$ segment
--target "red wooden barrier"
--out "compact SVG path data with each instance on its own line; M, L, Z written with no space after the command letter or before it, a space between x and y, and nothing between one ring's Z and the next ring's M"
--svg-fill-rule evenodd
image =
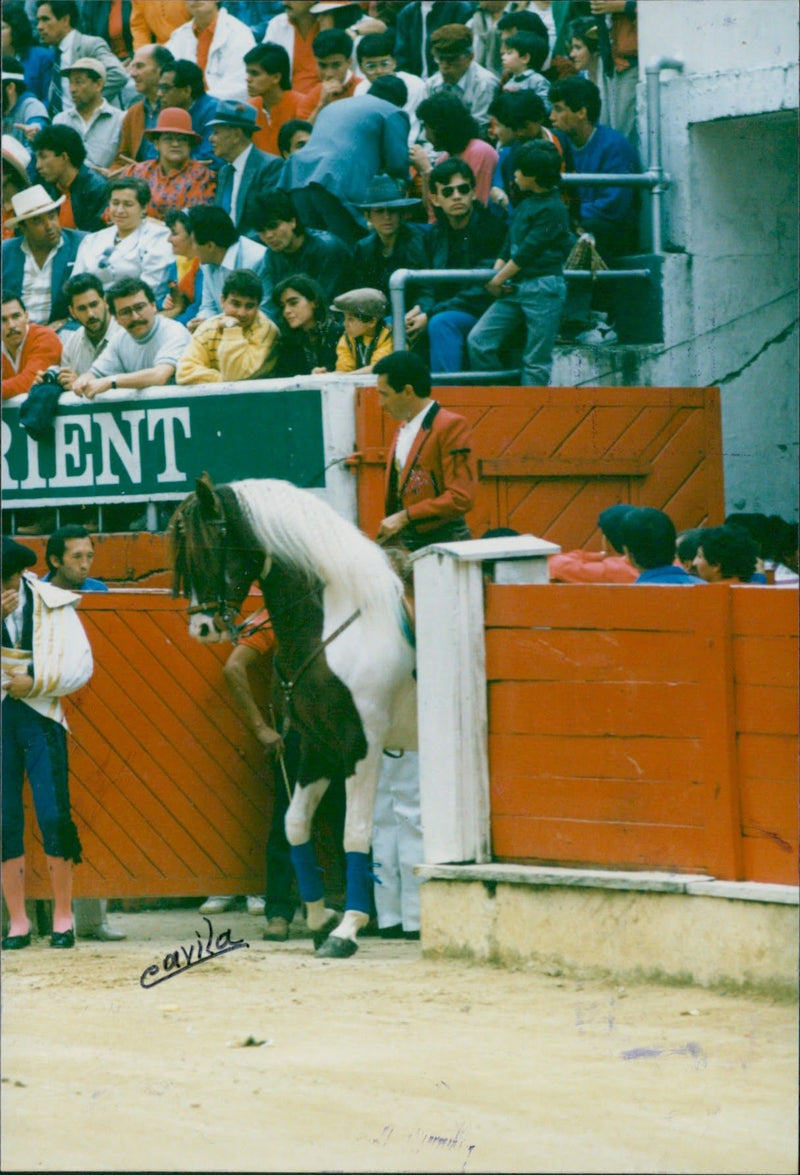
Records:
M798 810L797 747L797 593L789 590L719 586L690 589L542 585L533 587L489 586L487 593L486 634L493 855L498 859L623 868L654 868L703 872L718 877L797 884Z

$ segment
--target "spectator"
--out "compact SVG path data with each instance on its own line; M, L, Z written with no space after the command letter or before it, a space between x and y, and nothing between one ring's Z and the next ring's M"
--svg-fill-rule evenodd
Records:
M621 521L621 537L624 552L634 570L639 573L635 584L676 585L700 584L702 580L688 573L680 566L674 564L676 545L675 527L670 518L662 511L649 508L632 508Z
M422 101L417 113L424 125L426 136L438 154L438 164L450 157L457 157L468 164L476 179L476 197L482 204L488 204L498 156L494 148L479 136L477 123L457 93L441 91ZM428 188L432 166L429 157L419 145L411 149L411 160L423 182L423 192ZM433 220L433 209L429 218Z
M394 271L401 268L424 269L427 265L426 238L423 228L402 218L404 211L418 205L420 201L415 198L407 198L401 185L390 176L383 174L375 177L368 187L364 202L360 207L371 230L367 236L356 243L353 253L353 273L369 286L379 289L386 297L390 297L389 278Z
M61 697L74 692L89 680L93 667L91 649L74 607L79 597L37 579L27 570L37 562L34 552L3 535L2 556L3 639L2 644L3 729L2 786L2 889L10 915L9 934L2 941L2 950L19 950L30 946L31 928L25 909L24 812L22 798L24 775L28 775L55 900L50 946L61 949L74 947L72 912L72 865L81 862L81 843L70 811L66 727Z
M281 127L287 122L296 118L300 94L291 88L290 62L286 50L280 45L259 44L245 55L245 61L249 102L256 109L257 130L253 137L254 146L265 153L274 156L280 155L278 138Z
M428 97L441 91L457 93L471 113L483 137L488 132L489 116L489 107L498 87L498 79L491 71L477 64L474 60L471 31L462 24L451 24L439 28L432 34L431 42L438 71L429 79L427 87ZM419 117L424 120L421 112Z
M221 301L223 314L204 320L197 329L177 366L176 383L183 385L221 382L225 383L266 377L275 365L279 328L258 308L263 296L262 284L256 273L243 269L228 275L224 282Z
M169 210L213 203L217 185L217 176L208 166L191 158L191 149L200 142L200 137L193 130L189 113L179 108L165 108L159 115L156 127L145 132L145 136L156 145L157 159L135 164L128 168L126 174L144 181L150 190L150 200L146 210L148 215L162 221Z
M703 529L699 537L698 548L690 569L705 582L714 583L729 581L748 583L755 577L758 554L758 544L744 529L734 526L724 526Z
M246 233L254 231L255 210L260 196L276 187L283 173L283 161L276 156L266 154L253 146L252 139L257 128L255 108L247 104L236 102L221 102L215 115L209 124L211 141L215 153L224 163L221 169L215 203L230 215L239 232Z
M54 63L46 102L52 118L73 105L68 88L63 86L63 71L81 59L93 59L105 68L103 94L110 101L119 96L127 84L128 78L125 70L106 42L99 37L87 35L78 31L79 19L78 5L73 0L50 0L37 4L37 28L40 42L54 50Z
M392 334L384 321L388 307L387 299L379 289L362 288L352 290L334 299L334 308L344 314L344 332L337 345L336 372L367 373L373 370L374 363L393 351Z
M499 157L493 180L491 200L506 209L510 203L516 206L521 195L514 185L515 156L517 147L526 142L551 142L562 156L561 171L565 171L564 146L555 133L544 125L547 117L544 103L537 93L531 90L513 91L500 91L490 109L493 131L499 150ZM571 148L568 153L571 160Z
M405 71L398 71L396 59L394 55L394 35L390 32L368 34L361 38L356 47L357 62L363 77L356 86L354 94L357 95L369 92L371 85L379 76L398 76L406 86L407 98L403 108L409 117L409 147L420 140L422 129L416 113L417 108L426 95L426 87L421 78Z
M189 216L192 238L192 246L200 262L202 278L202 300L198 316L188 324L191 330L200 321L222 312L222 293L226 277L237 270L248 269L256 273L263 285L266 277L266 249L261 243L240 236L227 213L215 206L201 206L190 210ZM262 299L261 309L267 311L267 296Z
M325 294L321 286L312 279L300 274L280 282L273 290L273 300L281 309L281 349L275 375L285 377L310 374L317 369L333 371L336 363L336 351L340 332L338 324L329 316Z
M109 168L117 156L121 137L123 114L119 108L112 107L103 96L103 88L105 80L105 66L94 58L77 58L70 66L61 70L62 77L67 77L72 105L54 116L53 124L72 127L80 135L85 147L89 164L101 171Z
M205 92L202 71L194 62L178 60L162 67L157 92L161 108L179 108L189 111L193 129L200 137L200 144L192 151L194 157L218 170L221 162L216 159L210 139L210 123L216 114L219 103L216 98Z
M285 192L277 191L266 194L260 202L254 220L254 226L267 250L265 261L265 300L271 304L272 290L277 283L296 273L303 273L319 282L329 300L347 288L347 278L350 266L350 256L344 244L332 234L321 230L307 229L299 218L290 195Z
M700 543L701 537L705 528L700 527L689 529L678 534L676 541L676 557L681 566L690 574Z
M26 86L22 63L14 57L3 55L2 64L2 95L3 133L14 137L22 144L26 146L44 126L49 125L49 115L45 106Z
M277 140L278 152L284 160L305 145L309 140L313 129L312 124L304 120L294 119L283 124L279 131Z
M84 32L97 37L108 43L117 59L125 64L129 61L133 51L133 42L130 28L131 10L131 0L92 0L81 4L81 24Z
M60 221L64 228L93 232L105 227L102 216L108 200L109 190L107 181L97 172L85 164L86 150L80 135L70 126L49 126L39 132L33 142L32 147L36 160L36 169L51 195L62 195L66 198L61 206Z
M551 41L550 33L545 22L539 14L527 9L512 9L504 13L499 20L497 27L500 34L501 46L501 52L509 37L521 31L534 34L540 38L543 48L549 52Z
M358 210L372 177L384 171L402 180L408 178L408 117L401 108L407 97L403 83L396 77L377 78L370 93L344 102L330 104L320 114L309 142L302 149L291 154L286 162L281 187L291 192L301 219L309 226L328 229L350 246L364 234L363 218ZM347 167L342 167L342 160L347 160ZM393 96L387 101L382 94Z
M764 570L766 582L785 585L798 583L798 527L777 515L766 516L762 513L732 513L725 518L725 525L743 528L756 542L759 549L759 570Z
M319 78L316 60L312 49L313 41L321 30L318 19L311 11L316 0L288 0L284 5L285 11L272 18L266 28L264 42L281 45L288 53L291 63L291 75L293 90L306 95L317 85Z
M16 139L4 134L2 140L2 241L14 238L16 228L9 222L14 219L13 197L30 186L28 171L31 161L31 153Z
M572 145L574 165L578 173L638 173L641 169L636 151L621 133L599 123L601 102L598 87L584 78L570 77L559 80L550 88L551 120L554 127L568 136ZM577 231L590 233L594 237L598 250L603 257L613 257L635 251L638 246L638 202L634 188L610 186L606 188L578 186L580 224Z
M185 0L132 0L130 26L134 50L137 51L147 45L154 43L164 46L174 32L190 18Z
M107 291L124 277L139 277L152 288L160 305L167 293L167 274L172 261L168 230L164 224L146 216L151 197L150 188L143 180L135 177L119 177L109 182L109 208L111 226L85 236L79 247L73 271L75 275L86 272L96 273Z
M456 269L490 268L499 253L506 232L504 223L476 200L474 174L467 163L456 157L438 164L431 174L431 198L437 211L437 220L426 239L428 262L426 268L451 270ZM456 372L464 369L463 358L467 336L491 301L483 286L473 287L459 283L420 288L417 302L406 314L405 322L410 344L417 344L427 329L430 342L431 369L436 372Z
M144 280L128 277L118 282L106 292L107 303L123 331L111 340L92 364L88 373L80 376L73 383L72 392L91 400L106 391L120 388L145 388L172 384L176 367L191 338L185 326L157 314L154 291Z
M108 344L115 341L122 332L122 328L111 315L105 299L102 283L95 275L87 273L70 279L63 291L68 305L70 317L79 324L78 329L63 331L63 350L57 376L59 382L65 390L70 390L78 376L86 374Z
M71 275L83 233L61 228L58 209L64 198L52 200L41 185L36 185L12 197L13 224L19 227L21 235L2 243L2 268L3 282L8 288L21 291L31 322L50 325L54 331L60 329L69 314L62 287Z
M535 34L522 31L505 38L501 55L506 80L503 85L503 90L509 92L524 90L533 90L545 103L549 109L549 83L540 71L548 55L542 42Z
M474 59L480 65L489 70L499 79L502 72L499 21L507 6L506 0L479 0L478 9L466 24L472 30Z
M298 117L305 119L314 124L321 111L333 102L352 97L359 80L351 68L353 45L352 39L345 30L330 29L321 31L313 41L312 48L316 59L319 82L300 99L297 110Z
M636 120L636 88L638 80L638 55L637 6L634 0L591 0L591 12L595 18L606 23L610 33L611 70L607 89L609 100L609 125L626 137L635 149L638 142Z
M603 73L597 19L593 17L584 17L572 21L568 27L570 49L569 56L579 76L586 78L602 89Z
M627 504L618 504L601 511L597 520L603 541L602 550L596 551L579 549L550 556L547 561L550 582L573 583L632 583L637 577L629 561L623 554L623 543L621 533L621 522L633 507Z
M48 538L45 551L45 561L49 571L42 579L65 591L80 592L107 592L107 586L102 581L88 577L94 557L94 549L91 534L83 525L69 524L56 529ZM84 898L73 901L76 937L107 942L125 940L126 934L109 926L107 919L107 903L104 899Z
M395 54L400 70L407 71L426 79L435 74L436 66L431 41L433 32L441 27L460 23L466 25L472 14L471 3L448 0L437 0L436 4L427 0L421 0L421 2L407 3L402 7L397 17Z
M283 10L282 0L225 0L225 5L231 15L235 17L250 28L257 43L264 41L267 26L270 20L277 14Z
M175 258L168 272L167 279L169 292L163 303L162 312L166 317L174 318L186 325L197 317L202 299L203 278L199 259L193 245L189 210L174 209L166 213L164 220L170 232L169 239Z
M62 346L57 334L46 326L30 323L28 314L21 297L9 289L4 289L2 297L2 398L4 399L27 393L36 381L40 372L60 361Z
M256 44L251 30L221 7L217 0L186 0L186 6L191 19L173 32L166 45L175 58L195 62L203 72L206 89L218 99L245 102L247 95L244 55Z
M148 44L136 50L128 69L139 97L126 110L123 118L118 158L113 165L115 169L137 162L142 162L158 157L153 143L145 136L145 131L155 127L160 109L158 87L163 69L174 61L171 54L162 45Z
M24 90L32 92L43 104L47 101L53 61L53 50L35 44L34 31L22 0L7 0L2 6L2 53L18 59L23 64L24 80Z
M515 156L515 183L524 197L514 212L507 240L495 265L496 273L486 288L495 300L470 333L468 340L469 355L473 369L487 371L501 369L501 349L516 338L524 324L525 334L521 383L528 386L544 386L549 382L553 349L566 296L566 283L563 276L564 263L574 242L570 229L568 212L560 196L561 157L553 144L533 142L520 147Z
M361 3L354 0L322 0L314 4L311 12L319 19L321 31L332 30L348 31L353 40L363 32L387 31L384 23L365 15L364 8Z

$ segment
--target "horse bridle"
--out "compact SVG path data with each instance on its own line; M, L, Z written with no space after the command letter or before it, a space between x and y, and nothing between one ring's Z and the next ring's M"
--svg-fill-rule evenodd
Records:
M221 517L210 521L208 525L219 531L221 553L218 576L216 600L203 602L187 607L187 615L191 616L203 612L219 618L226 628L231 639L235 641L243 625L237 625L233 622L240 609L239 602L227 599L228 579L227 575L228 545L227 541L228 535L227 520L223 508L220 502Z

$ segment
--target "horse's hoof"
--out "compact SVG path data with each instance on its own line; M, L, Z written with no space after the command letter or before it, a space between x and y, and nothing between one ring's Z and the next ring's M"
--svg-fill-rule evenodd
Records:
M312 931L312 938L315 949L319 948L324 944L332 930L338 926L341 919L339 915L335 914L326 920L326 921L319 929Z
M331 934L316 951L316 958L347 958L355 954L358 949L358 944L353 940L348 938L344 938Z

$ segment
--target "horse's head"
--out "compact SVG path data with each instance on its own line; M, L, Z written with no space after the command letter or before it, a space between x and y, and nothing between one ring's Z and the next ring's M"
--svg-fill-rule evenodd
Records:
M188 496L177 510L170 524L170 533L174 568L173 595L183 595L189 599L189 634L204 644L234 639L236 634L235 620L251 585L265 570L268 561L244 518L233 490L227 486L215 487L207 473L196 480L196 491Z

